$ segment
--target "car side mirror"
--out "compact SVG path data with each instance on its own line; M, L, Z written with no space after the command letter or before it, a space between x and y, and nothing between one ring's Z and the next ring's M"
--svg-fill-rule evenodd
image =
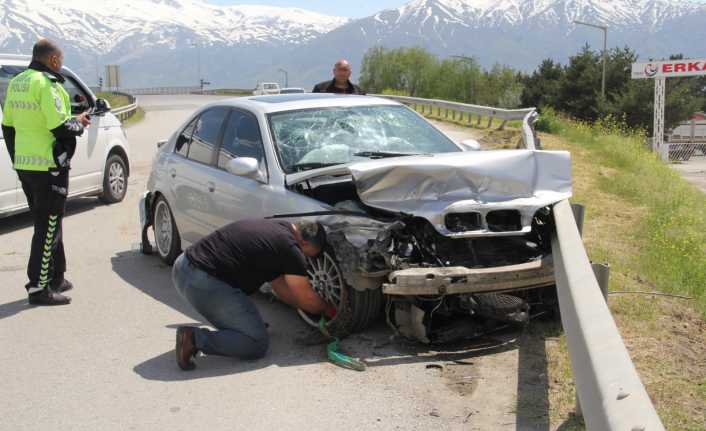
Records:
M465 151L477 151L481 150L481 146L479 142L473 139L466 139L458 143L463 149Z
M258 180L259 176L259 164L257 159L249 157L237 157L229 161L226 166L226 170L232 174Z
M99 97L96 101L95 114L98 115L104 114L108 112L110 112L111 108L110 104L107 100L100 98Z

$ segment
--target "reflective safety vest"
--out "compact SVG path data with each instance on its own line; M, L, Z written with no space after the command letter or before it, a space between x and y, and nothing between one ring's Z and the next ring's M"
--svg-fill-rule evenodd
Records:
M50 74L32 69L27 69L12 79L9 83L4 107L2 125L15 128L15 157L14 166L15 170L46 171L56 167L53 156L53 148L56 140L51 131L58 127L71 118L70 97L57 78Z

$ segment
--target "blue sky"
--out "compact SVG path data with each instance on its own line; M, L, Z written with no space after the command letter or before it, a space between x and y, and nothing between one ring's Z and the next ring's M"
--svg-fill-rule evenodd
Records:
M373 14L383 9L396 8L408 2L410 0L356 0L350 1L324 0L256 0L252 1L248 0L207 0L209 3L221 5L251 4L276 6L283 7L297 7L329 15L342 16L356 18L365 17Z

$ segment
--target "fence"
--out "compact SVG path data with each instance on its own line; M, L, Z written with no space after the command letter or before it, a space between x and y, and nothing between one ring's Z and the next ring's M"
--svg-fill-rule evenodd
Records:
M142 88L120 89L121 94L122 93L133 95L177 95L200 94L202 88L198 86L186 86L184 87L152 87Z
M656 152L660 154L661 158L665 161L687 161L696 156L706 156L706 121L697 121L693 119L687 123L683 123L676 127L671 133L665 137L662 148L655 148L653 137L648 139L648 145Z

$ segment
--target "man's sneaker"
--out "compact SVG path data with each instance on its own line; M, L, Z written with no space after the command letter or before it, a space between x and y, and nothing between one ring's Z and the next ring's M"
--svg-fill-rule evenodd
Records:
M28 293L29 303L33 305L43 305L47 306L62 305L67 305L71 303L71 298L52 291L52 290L46 288L39 291L32 293Z
M177 329L176 336L176 359L179 366L182 370L187 371L195 369L195 364L192 359L198 351L195 345L194 327L182 326Z
M60 283L53 283L51 287L54 292L62 293L70 290L73 289L73 284L69 281L63 278L62 279Z

